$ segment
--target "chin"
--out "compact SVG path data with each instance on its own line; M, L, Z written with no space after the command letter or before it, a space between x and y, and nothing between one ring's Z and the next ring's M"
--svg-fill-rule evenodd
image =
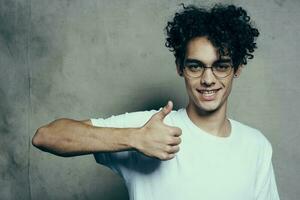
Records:
M213 105L204 105L200 102L198 101L195 105L195 101L193 104L194 104L194 108L197 112L198 113L204 115L211 114L217 111L218 109L219 111L219 106L215 104ZM209 103L213 103L215 102L211 102Z
M215 112L219 109L214 107L209 108L205 108L205 107L198 106L198 110L197 108L198 112L203 113L204 113L210 114Z

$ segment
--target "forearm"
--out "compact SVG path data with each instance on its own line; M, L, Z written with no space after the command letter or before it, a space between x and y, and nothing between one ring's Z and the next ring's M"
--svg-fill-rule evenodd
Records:
M73 156L93 153L98 152L105 152L118 151L129 150L133 149L133 136L140 130L137 128L108 128L96 127L86 124L82 122L69 119L60 119L54 121L51 123L38 129L35 135L32 140L33 145L42 150L61 156Z

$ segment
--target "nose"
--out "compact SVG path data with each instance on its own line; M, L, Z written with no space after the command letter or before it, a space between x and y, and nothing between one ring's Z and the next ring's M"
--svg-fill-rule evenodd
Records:
M212 71L213 70L209 67L210 68L205 68L201 77L201 84L205 86L210 86L215 84L216 80L216 78Z

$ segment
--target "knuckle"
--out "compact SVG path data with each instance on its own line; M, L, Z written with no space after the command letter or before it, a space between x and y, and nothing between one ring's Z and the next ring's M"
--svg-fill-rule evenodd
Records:
M182 140L178 137L174 137L172 140L172 144L176 144L175 145L180 143L181 141Z
M170 137L169 137L167 141L167 144L173 144L175 142L174 138Z
M170 131L172 135L181 135L182 134L182 130L180 129L181 128L175 127L170 130L172 131Z
M165 139L166 143L168 143L172 142L172 137L168 136L166 136Z
M171 144L175 144L177 142L177 138L176 137L172 137L171 140Z
M180 136L182 134L182 130L179 128L178 127L178 132L177 132Z
M176 142L176 138L170 138L169 144L175 144Z
M166 146L164 150L169 153L170 152L172 151L172 147L168 146Z
M177 147L175 146L173 146L172 149L173 150L169 153L175 153L177 151Z
M174 131L174 129L173 128L169 128L169 132L168 130L169 135L173 135Z
M182 140L178 137L176 137L174 143L175 144L177 145L178 144L182 141L179 140Z
M167 142L168 142L168 144L176 145L180 143L181 141L182 140L178 137L173 137L169 138Z

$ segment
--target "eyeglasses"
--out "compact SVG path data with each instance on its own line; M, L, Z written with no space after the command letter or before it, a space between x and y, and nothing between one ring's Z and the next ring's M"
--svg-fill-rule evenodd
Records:
M188 77L197 78L202 76L206 68L211 68L212 71L215 76L219 78L224 78L231 74L232 68L233 70L232 64L226 61L222 61L216 62L211 66L210 67L206 66L200 61L192 59L187 59L184 63L184 71Z

